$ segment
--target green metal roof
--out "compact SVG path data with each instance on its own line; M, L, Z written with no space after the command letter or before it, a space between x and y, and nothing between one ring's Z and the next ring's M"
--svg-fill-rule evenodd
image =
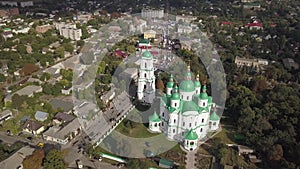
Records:
M211 104L212 102L212 97L210 96L208 96L208 103Z
M192 129L190 130L189 131L185 136L185 139L188 140L197 140L198 138L198 136L196 132L195 133Z
M145 39L141 39L140 38L139 43L148 44L150 41L151 40Z
M181 101L180 108L181 112L183 113L189 111L197 111L198 113L198 109L199 109L197 104L195 102L191 101Z
M196 87L201 87L201 85L200 81L196 81L194 82L195 86Z
M154 122L160 122L161 120L159 116L158 116L156 112L155 112L150 116L149 117L149 121Z
M174 162L163 158L162 157L159 161L160 166L161 164L167 166L172 167L174 164Z
M195 90L195 86L192 80L183 80L180 84L180 91L187 92L193 92Z
M200 92L200 98L201 100L205 100L209 98L208 94L206 92L202 92L201 94Z
M173 88L174 84L174 82L170 81L168 82L167 83L167 88Z
M153 58L152 54L147 50L142 54L142 58L146 58L151 59Z
M162 98L161 96L161 100L168 106L170 105L170 98L171 96L165 94Z
M213 121L219 121L220 119L220 118L216 113L216 111L212 111L214 112L210 115L210 120Z
M168 109L170 113L172 113L176 110L178 109L171 107L168 108Z
M172 100L180 100L180 96L179 93L173 93L171 97Z

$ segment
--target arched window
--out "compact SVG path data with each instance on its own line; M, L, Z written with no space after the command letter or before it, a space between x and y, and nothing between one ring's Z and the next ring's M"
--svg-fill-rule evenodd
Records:
M175 107L177 107L177 103L175 103Z
M192 123L189 123L189 127L193 126L192 125Z
M185 126L185 122L183 122L183 126Z
M145 79L147 76L146 72L144 75Z
M190 141L190 145L193 146L194 144L193 140L191 143Z
M202 118L202 123L204 123L204 118Z
M197 122L195 122L195 126L197 126Z
M200 132L204 131L202 130L204 129L200 128Z
M154 126L157 127L157 123L155 123Z
M144 85L144 89L146 89L146 85Z
M175 133L175 129L173 129L173 133Z
M187 96L187 100L189 100L189 96Z
M176 119L174 119L174 123L176 123Z
M161 126L164 126L164 122L160 123L163 125Z
M216 122L215 123L214 121L213 126L216 126Z
M145 61L145 70L147 67L147 63Z
M164 111L162 114L163 118L164 116Z
M205 106L205 102L203 102L203 106Z

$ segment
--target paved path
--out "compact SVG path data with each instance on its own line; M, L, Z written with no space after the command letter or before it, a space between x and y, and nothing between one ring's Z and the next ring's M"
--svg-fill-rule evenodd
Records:
M195 156L197 151L195 150L196 151L187 152L186 159L186 168L189 169L194 169L195 167L195 160L196 156Z

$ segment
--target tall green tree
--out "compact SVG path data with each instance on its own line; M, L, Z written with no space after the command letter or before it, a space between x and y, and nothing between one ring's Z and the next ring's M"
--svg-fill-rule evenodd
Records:
M51 150L46 156L46 157L43 164L44 168L45 169L66 169L67 167L67 166L63 159L63 155L61 151L59 150Z

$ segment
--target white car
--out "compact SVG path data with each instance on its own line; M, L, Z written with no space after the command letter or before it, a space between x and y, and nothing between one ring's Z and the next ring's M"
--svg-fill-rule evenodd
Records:
M78 159L79 160L76 160L77 165L78 169L83 169L83 165L82 161Z

